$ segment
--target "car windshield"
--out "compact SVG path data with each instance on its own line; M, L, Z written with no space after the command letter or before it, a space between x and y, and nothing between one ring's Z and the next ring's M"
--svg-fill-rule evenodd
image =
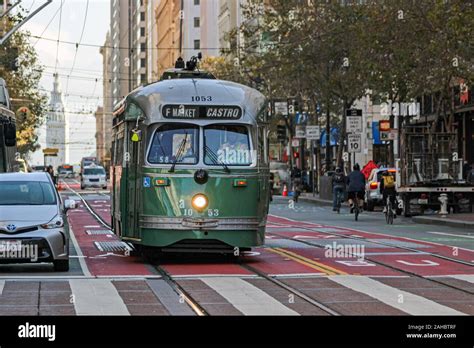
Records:
M0 205L51 205L56 204L56 199L52 185L50 183L46 182L8 181L3 181L0 185Z
M176 161L177 164L197 164L199 157L198 153L199 135L199 129L197 126L184 124L167 124L160 127L154 135L148 156L148 162L154 164L172 164Z
M102 168L88 168L84 169L84 175L105 175L105 170Z
M252 162L250 144L248 130L245 126L221 125L212 125L204 128L204 143L206 151L205 152L204 162L208 165L215 165L221 163L228 165L239 166L249 166Z

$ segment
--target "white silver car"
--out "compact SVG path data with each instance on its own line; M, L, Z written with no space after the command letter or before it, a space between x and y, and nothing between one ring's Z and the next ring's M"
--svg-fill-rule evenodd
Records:
M65 210L75 207L75 201L67 200L63 203L49 175L43 171L33 173L8 173L0 174L0 263L53 262L55 271L69 271L69 238L64 228Z
M100 188L107 189L107 182L105 169L102 166L92 165L90 166L84 167L83 173L81 175L81 190L89 187L96 187Z

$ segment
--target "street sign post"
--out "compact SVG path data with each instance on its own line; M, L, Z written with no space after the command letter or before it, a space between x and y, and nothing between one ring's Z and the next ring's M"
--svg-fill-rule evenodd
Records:
M306 139L309 140L319 140L320 138L320 127L318 126L306 126Z
M363 131L362 122L362 110L360 109L346 109L346 132L349 133L360 133Z
M349 134L348 137L348 152L353 153L360 153L361 151L361 134Z
M288 105L287 101L275 101L274 103L274 107L275 113L276 115L280 114L284 116L288 116Z
M305 126L296 126L295 131L295 138L304 138L306 134L305 130Z
M300 145L300 140L295 138L293 138L291 143L292 147L299 147Z

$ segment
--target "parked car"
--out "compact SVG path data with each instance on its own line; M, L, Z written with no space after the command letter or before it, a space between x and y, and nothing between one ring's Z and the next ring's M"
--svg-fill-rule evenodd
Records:
M100 188L107 189L107 182L105 169L101 166L95 165L84 167L83 172L81 176L81 190L89 187L96 187Z
M270 164L270 172L274 174L274 188L273 193L278 195L282 193L284 184L289 184L290 178L290 172L288 164L283 162L271 161ZM291 187L287 187L289 191Z
M62 201L48 173L10 173L0 174L0 263L19 263L30 262L34 263L49 262L53 263L55 271L69 271L69 240L64 228L64 214L66 210L75 206L75 202L71 200Z
M373 211L375 206L383 206L384 204L383 199L383 195L380 191L380 183L382 176L382 172L388 170L396 181L396 168L376 168L372 170L367 181L366 186L365 199L366 207L368 211Z

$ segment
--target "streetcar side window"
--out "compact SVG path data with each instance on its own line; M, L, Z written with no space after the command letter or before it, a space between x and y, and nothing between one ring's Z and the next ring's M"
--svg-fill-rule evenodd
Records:
M211 125L204 128L204 146L205 150L204 163L208 165L216 165L220 163L236 166L248 166L252 164L252 152L251 152L249 135L247 127L235 125Z
M184 124L166 124L158 128L153 137L150 149L148 155L148 162L152 164L171 164L175 162L178 164L197 164L199 159L199 127L197 126Z

